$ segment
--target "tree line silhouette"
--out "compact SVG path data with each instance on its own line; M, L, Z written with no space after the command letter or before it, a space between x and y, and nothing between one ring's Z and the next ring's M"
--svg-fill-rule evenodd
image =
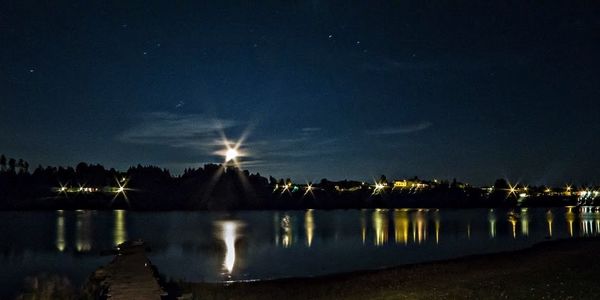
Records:
M308 208L327 209L376 208L421 207L511 207L520 205L541 206L575 205L578 198L553 195L527 197L524 202L516 194L507 192L511 187L503 178L496 181L491 192L454 181L435 182L421 181L416 177L411 180L426 183L427 189L393 189L383 174L375 185L357 181L332 181L324 179L317 183L294 184L291 179L267 178L233 166L213 164L207 164L202 167L185 169L181 175L174 176L168 170L153 166L134 166L123 172L97 164L80 163L74 167L44 167L40 165L30 172L29 163L22 159L8 158L1 154L0 159L0 210L84 209L112 209L121 208L137 210L225 210L248 209L304 209Z

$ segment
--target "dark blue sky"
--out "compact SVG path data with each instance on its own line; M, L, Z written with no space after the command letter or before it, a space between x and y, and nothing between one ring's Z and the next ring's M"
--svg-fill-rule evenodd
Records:
M537 184L592 183L600 182L600 138L600 6L592 1L518 1L514 3L471 1L449 5L396 1L333 2L321 1L272 1L261 3L218 1L198 5L176 1L127 3L115 2L64 4L9 1L0 3L0 153L29 160L32 165L73 165L81 160L123 169L133 164L154 164L177 171L209 162L220 162L220 131L233 141L248 133L242 148L248 155L241 161L251 171L299 180L338 179L370 179L385 173L390 179L417 175L426 178L458 178L476 184L487 184L500 177Z

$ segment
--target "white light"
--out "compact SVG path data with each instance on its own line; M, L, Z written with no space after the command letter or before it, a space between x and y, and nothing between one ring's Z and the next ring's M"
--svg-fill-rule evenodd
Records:
M220 239L224 242L225 246L225 255L223 263L223 267L227 274L232 274L235 264L236 258L235 244L239 236L238 229L243 225L239 222L235 221L222 221L217 223L219 230Z
M239 155L238 151L236 149L232 148L231 148L227 150L225 156L226 156L225 161L228 162L228 161L236 159Z

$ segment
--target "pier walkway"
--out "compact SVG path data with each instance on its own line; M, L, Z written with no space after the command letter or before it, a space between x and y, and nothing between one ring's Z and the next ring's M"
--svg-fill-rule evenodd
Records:
M150 262L146 255L146 248L144 243L140 240L126 242L117 246L115 258L106 266L97 270L93 275L97 280L101 282L103 293L106 299L115 300L155 299L158 300L162 299L166 294L160 285Z

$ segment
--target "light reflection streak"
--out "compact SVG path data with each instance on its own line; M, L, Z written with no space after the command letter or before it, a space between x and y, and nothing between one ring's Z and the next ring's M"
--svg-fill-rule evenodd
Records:
M275 234L274 233L274 238L275 246L279 246L279 242L281 225L280 226L281 222L279 215L279 212L276 212L273 217L273 223Z
M521 208L521 219L520 217L521 225L521 232L523 236L528 236L529 234L529 220L528 209L526 208Z
M489 234L492 239L496 237L496 226L497 220L496 215L494 209L490 209L488 214L489 228Z
M457 223L452 223L453 218L449 219L448 229L460 233L459 238L465 241L469 239L477 241L487 236L491 239L512 237L512 239L539 239L540 237L573 236L577 234L574 230L580 229L581 235L595 235L600 234L600 213L591 208L582 211L567 207L564 217L557 218L551 209L538 209L518 208L509 211L492 209L483 212L483 218L463 218ZM361 210L357 221L360 225L360 233L355 226L350 236L355 237L360 234L361 244L379 247L392 243L406 245L413 244L417 245L426 244L435 245L444 239L444 233L441 229L443 211L420 209L394 209L392 213L386 209L376 209L374 210ZM279 247L289 248L302 241L301 245L307 248L312 247L319 234L315 229L318 225L314 216L315 211L311 209L301 213L275 213L274 223L275 229L275 244ZM565 222L568 227L554 228L554 221ZM342 224L335 224L336 240ZM500 225L507 226L499 236L498 226L501 219ZM487 230L487 235L480 237L478 233L480 229ZM430 225L435 235L428 241ZM303 222L293 222L297 218L303 218ZM542 227L533 226L538 222ZM507 225L503 225L504 220L507 220ZM487 212L487 223L485 216Z
M434 212L434 219L435 227L436 233L435 231L436 244L439 244L440 232L440 227L441 225L439 211L435 211L437 212Z
M600 212L596 211L594 215L596 224L596 233L599 234L600 234Z
M573 237L574 234L573 229L573 224L575 220L575 214L572 210L573 207L567 207L567 212L565 213L565 217L567 221L568 225L568 230L570 237Z
M315 224L314 226L313 211L314 210L310 209L305 212L305 220L306 242L307 247L311 247L313 238Z
M581 235L585 236L589 236L596 235L597 233L595 224L597 221L596 216L598 215L595 213L593 213L590 207L581 207L580 215L581 225Z
M407 211L403 210L394 210L394 220L395 240L396 244L402 243L406 246L408 244L409 230L409 220L408 216Z
M76 213L76 241L75 239L76 250L79 252L86 252L91 250L91 212L78 210Z
M64 213L62 210L58 210L57 213L56 234L56 239L55 244L58 251L62 252L64 251L66 247L65 226L65 220Z
M374 243L377 246L381 246L387 243L388 237L388 227L387 210L380 209L376 209L373 213L372 217L372 221L375 232Z
M552 237L553 235L553 230L552 226L553 224L554 216L551 210L548 210L546 213L546 218L548 225L548 231L549 237Z
M225 254L224 259L222 265L223 269L228 275L232 274L235 264L236 258L236 253L235 244L239 236L238 230L243 224L238 221L216 221L217 233L218 237L224 242L225 246Z
M117 246L127 240L126 217L126 210L115 210L113 213L114 222L113 229L113 245Z
M417 240L420 245L423 242L427 239L427 225L426 214L423 210L419 209L416 213L415 216L417 227Z
M471 224L469 220L469 223L467 225L467 236L470 241L471 238Z
M293 236L292 231L293 233L292 222L290 215L286 215L282 218L281 223L281 228L283 229L282 244L284 248L288 248L292 246L293 244Z
M516 232L517 218L513 216L509 216L509 222L511 223L512 227L512 233L513 239L516 239Z
M365 210L361 210L360 221L361 227L361 231L362 243L364 246L366 242L367 226L366 215L365 217L366 212Z

